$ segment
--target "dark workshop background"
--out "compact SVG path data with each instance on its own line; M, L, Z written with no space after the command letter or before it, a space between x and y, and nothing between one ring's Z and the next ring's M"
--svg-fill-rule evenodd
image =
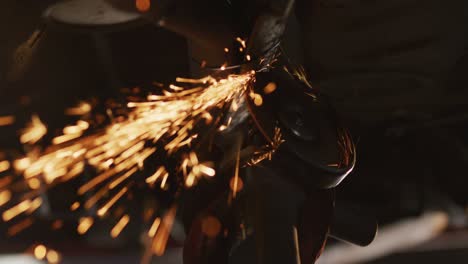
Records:
M468 233L466 215L468 192L468 59L466 52L468 45L468 2L463 0L442 1L436 0L355 0L309 1L301 0L297 4L296 20L285 40L287 47L303 47L301 51L294 49L291 53L303 62L314 85L330 97L357 141L358 163L356 169L337 190L337 199L357 204L376 215L382 225L420 216L429 211L443 211L450 217L449 229L433 240L430 248L420 245L368 263L468 263ZM186 40L170 32L147 24L110 32L94 33L57 28L46 32L33 54L25 59L30 61L21 77L12 81L8 77L15 51L42 23L41 12L56 0L1 0L0 8L0 116L13 114L25 122L32 113L37 113L51 129L59 129L66 121L63 116L64 109L82 99L96 98L103 101L109 98L119 98L121 88L148 85L155 81L169 84L175 77L189 75L189 59ZM65 263L138 263L139 252L132 246L119 251L113 249L97 249L88 245ZM17 132L21 127L0 128L0 145L4 148L17 148ZM23 240L15 239L13 243L2 236L0 240L0 254L10 255L20 250ZM71 234L63 243L76 244L77 236ZM179 257L170 257L157 263L177 263Z

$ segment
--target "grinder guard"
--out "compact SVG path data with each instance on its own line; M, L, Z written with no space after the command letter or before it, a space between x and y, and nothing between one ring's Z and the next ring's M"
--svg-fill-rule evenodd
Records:
M353 143L346 129L341 127L336 115L325 96L315 92L313 88L304 83L282 69L276 69L269 73L259 73L257 79L257 86L262 87L272 80L277 85L277 90L270 94L264 95L264 105L259 107L251 104L249 108L261 129L271 135L272 128L278 126L281 130L284 141L270 163L281 170L285 170L299 184L305 186L305 189L330 188L337 186L353 169L356 157Z

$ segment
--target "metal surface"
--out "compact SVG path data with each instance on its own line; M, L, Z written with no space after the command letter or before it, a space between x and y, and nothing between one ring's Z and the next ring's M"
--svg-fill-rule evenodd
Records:
M132 12L115 7L107 1L103 0L70 0L66 1L60 2L50 7L45 11L44 16L51 19L56 22L73 25L82 26L106 26L117 25L134 21L140 18L141 15L137 12Z

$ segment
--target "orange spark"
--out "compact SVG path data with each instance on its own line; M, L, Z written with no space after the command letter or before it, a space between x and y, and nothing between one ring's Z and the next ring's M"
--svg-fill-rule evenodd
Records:
M55 264L60 262L61 258L60 254L57 251L53 250L49 250L47 253L46 257L48 262L51 264Z
M127 192L128 188L129 187L124 187L107 203L102 207L97 212L100 217L103 217L112 206Z
M13 116L0 116L0 126L5 126L12 125L15 121L15 117Z
M95 205L98 201L99 200L108 192L108 190L107 186L105 186L97 192L86 201L84 205L85 209L89 209L88 210Z
M240 158L240 150L238 150L237 153L236 160L235 173L230 183L230 186L233 192L233 197L235 198L238 191L240 191L240 184L239 184L241 181L239 177Z
M22 171L26 170L30 165L31 167L31 160L28 158L23 158L14 161L13 166L17 171Z
M214 108L221 108L240 98L246 92L253 77L253 72L241 75L232 75L223 80L217 80L209 76L198 80L177 78L177 81L195 84L206 85L208 87L197 87L181 91L173 92L166 91L165 95L156 95L148 102L131 102L127 105L133 109L130 113L128 119L111 124L105 131L100 131L83 138L76 138L74 143L63 147L59 144L54 150L34 159L26 158L17 161L15 167L19 172L24 171L25 180L43 176L46 184L68 181L82 172L87 162L102 173L87 182L79 188L78 194L82 195L109 179L115 183L109 187L114 187L132 176L127 174L118 179L114 179L117 175L132 170L136 167L141 168L145 159L155 152L157 148L146 148L146 142L156 142L165 136L173 138L163 147L169 155L197 138L191 131L199 120L203 119L209 122L213 119L209 112ZM88 122L78 120L77 125L64 129L64 133L71 133L55 139L56 144L76 137L75 131L89 127ZM69 109L68 114L83 114L90 110L91 106L85 102L72 111ZM35 134L35 138L31 136L22 139L31 143L39 139L39 134L31 132L37 130L42 126L36 126L23 135ZM164 173L156 177L148 179L149 184L158 179L162 178L162 185L164 189L169 175ZM98 198L103 196L106 192L100 191L99 196L94 196L85 206L95 203ZM199 166L199 171L203 168L205 175L213 175L213 170ZM38 118L34 117L35 123L38 123Z
M11 199L12 195L11 191L7 190L0 192L0 206L2 206L7 203Z
M217 217L212 216L208 216L202 219L202 231L204 235L210 238L215 238L220 232L222 227L220 222Z
M9 185L13 181L13 177L11 176L7 176L0 179L0 189L2 189Z
M157 171L151 176L146 179L146 183L150 184L154 184L158 178L162 175L168 174L164 166L160 166Z
M238 38L237 36L236 41L241 44L242 48L245 49L246 47L246 41L242 39L239 37Z
M192 187L194 185L195 181L195 177L194 173L190 173L187 177L185 184L186 184L186 187Z
M22 176L31 189L48 188L67 181L81 174L87 165L92 166L99 174L83 184L78 190L78 194L82 195L96 187L101 188L84 203L84 208L89 209L112 190L130 179L151 155L156 151L156 147L148 147L149 143L164 142L164 150L168 156L189 145L199 136L193 131L200 121L209 123L214 122L218 125L219 119L214 119L210 112L215 109L227 109L241 99L248 90L255 73L248 73L241 75L230 75L227 79L218 80L209 76L198 80L178 78L177 81L194 84L195 88L184 88L173 85L161 95L148 96L148 102L128 102L128 118L115 119L112 124L104 129L83 137L83 131L89 128L90 123L80 120L74 125L63 128L63 135L57 137L52 141L57 146L49 147L43 154L33 150L25 157L14 161L13 166ZM176 211L174 206L157 225L154 223L148 234L154 234L154 242L151 249L157 256L164 252ZM205 175L211 177L216 174L210 163L199 161L196 152L191 152L183 164L184 177L191 175L194 184L197 178ZM35 144L47 133L47 129L37 116L33 116L30 124L22 132L20 141L24 144ZM3 221L9 221L22 213L29 214L38 209L42 203L42 198L24 200L2 213ZM102 217L127 193L132 182L128 184L99 208L97 214ZM160 167L155 174L145 180L151 185L161 178L161 188L167 188L169 174L164 167ZM76 107L65 111L70 115L85 115L91 111L91 104L82 103ZM76 231L84 235L94 223L93 218L81 218ZM110 234L117 236L128 223L129 219L122 218ZM0 201L8 202L12 194L7 192L0 194ZM3 171L10 170L10 162L1 162ZM4 187L12 182L11 177L4 177L5 181ZM81 205L76 202L70 209L75 210Z
M70 206L70 210L72 211L76 211L80 206L80 203L79 202L75 202Z
M92 110L92 108L90 104L86 102L80 102L77 106L70 108L68 108L65 112L66 115L75 116L80 116L84 115L88 113Z
M91 217L83 217L85 218L80 218L79 223L77 229L78 234L83 235L88 232L88 231L92 226L94 222L94 219Z
M262 99L261 95L257 94L254 100L254 104L257 106L261 106L263 103L263 97Z
M21 202L15 206L9 209L2 214L2 217L5 222L7 222L19 215L31 209L37 209L40 205L42 203L42 199L41 198L37 198L33 201L29 200L25 200Z
M57 220L53 222L51 227L53 231L54 230L58 230L62 228L63 226L63 221L61 220Z
M0 164L0 173L3 172L4 172L10 169L10 162L8 161L1 161Z
M166 173L163 178L161 182L160 188L163 189L165 189L167 180L168 180L169 173Z
M265 94L270 94L274 92L276 90L277 86L274 82L271 82L269 83L265 86L263 90Z
M169 88L175 91L183 91L184 89L185 88L181 87L175 85L171 84L170 83Z
M128 215L124 215L113 228L111 231L111 237L115 238L119 236L119 235L125 227L126 227L130 220L130 218Z
M42 198L39 197L39 198L34 199L30 204L28 209L27 210L27 214L30 214L39 208L42 204Z
M76 125L68 126L63 129L63 134L68 135L77 134L81 133L85 130L89 128L89 123L85 121L79 120Z
M138 11L142 12L146 12L150 10L151 6L151 1L149 0L136 0L135 5Z
M32 218L28 218L12 226L8 229L7 234L10 237L12 237L16 235L26 229L30 227L34 222Z
M39 189L41 185L41 184L40 180L36 178L31 178L33 179L28 180L28 182L27 182L30 189L35 190Z
M137 170L137 168L136 167L132 169L124 174L120 177L115 180L109 185L109 189L113 189L119 185L121 183L127 179L134 174Z
M148 236L153 238L156 233L159 227L161 222L161 218L157 217L154 221L151 227L148 232Z
M173 206L166 214L163 219L161 224L154 238L154 242L152 246L153 253L157 256L161 256L164 254L169 236L174 222L177 210L177 206Z
M80 137L82 134L81 130L80 132L73 134L66 134L61 136L55 137L52 141L53 144L56 145L64 143Z
M40 244L41 245L37 245L34 249L34 254L35 258L39 260L43 260L46 257L47 249L45 246Z
M189 160L191 164L191 166L193 166L198 165L199 161L197 156L195 152L190 152L189 156Z
M46 127L41 121L37 115L33 115L31 121L23 131L21 136L20 137L20 142L24 144L29 143L29 144L33 144L37 142L47 133L47 129Z
M201 172L206 175L211 177L215 176L216 172L213 168L207 166L202 164L200 164L199 167Z

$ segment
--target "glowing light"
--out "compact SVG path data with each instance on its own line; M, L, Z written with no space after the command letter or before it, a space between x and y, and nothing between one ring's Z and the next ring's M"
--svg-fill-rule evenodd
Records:
M0 206L2 206L6 204L11 199L12 195L11 191L7 190L0 192Z
M151 6L151 1L149 0L136 0L136 2L135 4L138 11L142 12L146 12L150 10Z
M34 222L32 218L27 218L14 225L9 228L8 227L7 235L10 237L14 236L18 234L31 226Z
M12 125L15 121L15 117L13 116L0 116L0 126L5 126Z
M242 39L239 37L238 38L237 36L236 41L240 43L243 49L247 48L246 47L246 41Z
M41 200L43 199L39 197L35 199L29 204L29 207L26 212L28 213L26 214L30 214L32 213L36 210L41 206L43 201Z
M45 258L46 257L47 249L44 245L37 245L34 249L34 255L36 259L41 260Z
M70 206L70 210L72 211L76 211L80 206L80 203L79 202L75 202Z
M25 157L26 158L19 159L14 161L13 166L17 171L23 171L27 169L31 164L31 160L29 158Z
M101 217L105 215L109 209L111 207L127 192L128 188L126 187L125 187L119 191L112 199L101 208L98 211L98 215Z
M263 90L265 94L270 94L274 92L277 88L277 85L273 82L271 82L269 83L265 86Z
M230 187L232 191L232 195L235 199L237 192L238 192L242 189L243 185L242 181L239 177L240 158L240 151L241 150L237 151L236 162L234 177L231 179L230 183Z
M130 218L128 215L124 215L118 222L111 231L111 237L115 238L119 236L119 235L125 227L126 227L130 220Z
M38 116L34 115L33 114L31 121L28 125L23 131L22 135L20 137L20 142L24 144L29 143L29 144L33 144L37 142L47 133L47 129L46 127L41 121Z
M31 204L31 200L25 200L23 201L17 205L9 209L2 214L2 217L5 222L9 221L18 215L26 211L27 211Z
M189 160L191 165L194 166L199 164L199 161L197 156L195 152L190 152L189 156Z
M3 172L7 171L10 167L10 162L8 161L1 161L0 164L0 173Z
M133 109L128 119L114 123L106 129L82 138L75 133L89 127L89 123L79 120L76 125L65 128L63 132L65 137L56 138L54 143L59 144L74 138L73 144L66 146L57 145L54 150L42 155L34 156L34 160L28 157L15 161L14 166L17 171L24 171L24 179L31 180L31 187L37 188L37 180L42 175L46 185L59 183L70 180L81 173L84 169L86 162L102 172L84 184L78 189L78 194L82 195L111 178L111 184L103 187L85 203L85 208L89 209L93 205L111 189L116 187L131 177L136 168L141 168L145 159L155 152L156 148L146 148L146 141L158 142L162 137L171 138L164 147L168 155L187 145L197 138L197 134L190 133L196 123L202 120L210 124L214 120L210 113L211 109L229 106L232 101L238 100L246 92L253 77L253 73L239 75L232 75L223 80L217 80L211 77L207 77L197 80L177 78L179 82L202 85L207 87L199 87L173 92L165 91L164 95L149 96L147 102L130 102L129 106ZM33 116L33 121L36 125L29 127L23 135L23 142L36 142L47 131L38 118ZM161 180L161 188L166 188L169 175L164 169L146 180L149 184L154 184L157 180ZM204 165L193 168L194 179L203 174L211 177L216 172L208 166ZM75 115L88 113L92 107L87 103L82 103L73 109L68 109L67 113ZM193 157L192 153L192 166L196 166ZM101 215L107 208L102 208Z
M161 221L161 220L159 217L155 219L151 227L148 232L148 236L150 237L154 237L160 225Z
M153 253L157 256L161 256L164 254L167 244L167 243L174 221L177 210L177 207L173 206L166 214L163 218L162 222L154 238L154 242L152 246Z
M77 229L78 234L83 235L87 233L88 231L92 226L94 222L93 218L91 217L83 217L85 218L80 218L79 223Z
M166 168L165 170L164 166L160 166L157 171L151 176L146 179L146 183L150 184L154 184L158 178L162 175L166 175L167 173Z
M257 94L255 94L254 103L257 106L261 106L263 103L263 99L261 95Z
M60 262L61 258L60 254L57 251L53 250L49 250L47 253L46 257L48 262L51 264L55 264Z
M167 173L166 173L163 178L161 182L160 188L163 189L167 188L166 187L166 185L168 178L169 174Z
M254 77L254 72L240 75L231 75L224 79L219 80L209 76L198 80L177 78L178 82L190 84L189 88L173 85L161 94L148 96L146 101L135 100L127 104L128 108L122 107L126 117L113 119L111 125L83 136L85 130L90 127L90 123L81 120L63 129L63 135L57 137L52 140L54 145L42 152L32 146L27 146L32 150L23 158L14 161L13 166L16 172L22 173L24 183L34 190L14 206L3 212L2 217L5 222L11 220L21 214L29 215L42 205L42 199L32 197L47 189L63 183L81 174L87 166L91 166L98 174L79 187L77 194L82 195L98 187L82 205L78 202L72 204L69 210L77 210L81 205L85 209L90 209L105 197L110 197L98 208L97 215L101 217L105 216L117 202L129 192L129 188L135 183L134 176L149 157L157 151L153 143L164 143L159 150L169 156L187 147L191 147L192 142L198 138L198 132L193 132L200 122L211 124L214 128L219 127L221 118L213 117L213 111L222 110L229 110L241 100L249 89ZM177 208L173 206L162 219L156 218L147 234L154 238L150 250L157 255L162 255L165 250ZM190 185L194 185L199 177L213 177L216 173L212 163L200 160L195 152L189 152L184 158L181 168L184 172L184 177L192 179ZM21 142L25 144L35 144L47 133L47 129L37 116L33 116L30 124L22 131ZM169 183L169 172L162 166L144 181L151 186L160 181L160 188L167 190ZM76 116L89 114L92 109L90 103L82 103L76 107L67 109L66 114ZM90 217L80 218L76 231L83 236L94 224L94 219ZM121 218L111 231L111 236L117 237L128 224L131 218L127 215ZM0 193L0 202L7 203L11 198L12 192L8 190ZM13 181L9 175L0 180L5 187ZM0 164L5 171L10 169L10 161L5 161ZM124 183L128 184L109 196L111 190L117 188ZM22 226L29 226L33 223L29 221ZM226 124L231 124L232 118Z
M7 176L0 179L0 189L5 187L9 185L13 180L13 177L11 176Z
M68 108L65 112L66 115L75 116L80 116L84 115L88 113L92 110L92 106L89 103L85 102L80 102L77 106L70 108Z
M62 228L63 226L63 221L61 220L55 220L52 224L51 228L53 229L51 230L58 230Z
M212 177L215 176L216 172L213 168L207 166L202 164L200 164L199 167L201 172L208 176Z
M79 132L75 134L66 134L61 136L55 137L52 141L53 144L56 145L64 143L80 137L82 134L82 132Z
M76 125L70 126L68 126L63 129L63 133L67 135L75 134L79 134L88 129L89 127L89 123L85 121L81 120L79 120Z
M36 190L40 188L41 184L40 180L36 178L31 178L33 179L28 180L28 183L27 181L29 188L31 188L32 190Z
M171 90L176 91L182 91L185 89L182 87L180 87L173 84L170 84L169 87Z
M208 216L202 219L202 231L204 235L210 238L215 238L220 232L222 227L220 222L216 217L212 216Z
M279 147L284 141L282 137L281 131L280 128L276 127L275 126L274 135L271 143L263 147L259 150L256 151L253 156L247 163L248 166L252 166L256 165L265 160L271 160L272 157Z
M195 182L195 175L192 173L190 173L187 177L185 184L187 188L188 186L189 188L193 186Z
M127 179L131 176L139 169L136 168L134 168L124 174L122 176L111 182L110 186L109 184L109 189L113 189L119 185L121 183Z

